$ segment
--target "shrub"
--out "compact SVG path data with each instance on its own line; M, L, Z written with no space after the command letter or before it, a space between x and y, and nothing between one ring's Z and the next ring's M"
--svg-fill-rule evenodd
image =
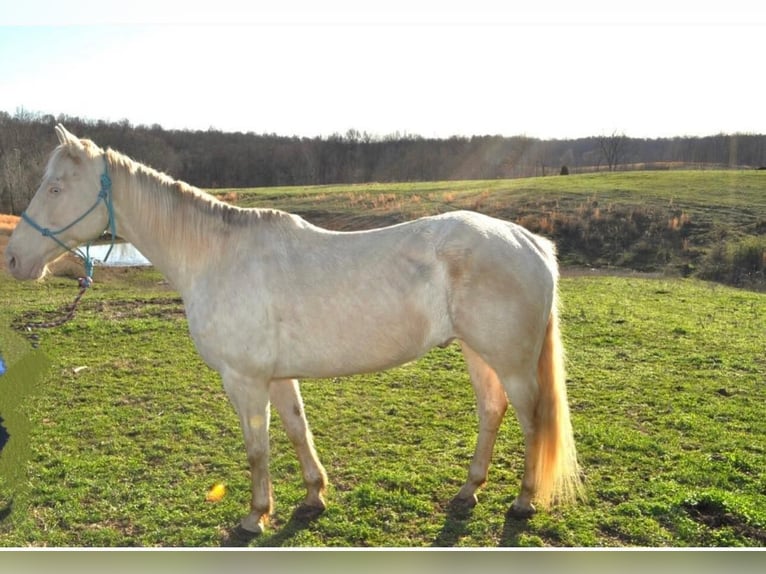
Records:
M702 278L715 280L739 286L766 287L766 236L750 236L745 238L721 242L713 247L705 257L700 268L699 274Z

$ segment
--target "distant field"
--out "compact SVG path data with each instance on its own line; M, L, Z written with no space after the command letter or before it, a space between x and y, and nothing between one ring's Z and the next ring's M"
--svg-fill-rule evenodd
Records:
M363 213L359 213L359 207L371 209L373 214L401 218L460 208L480 209L490 213L513 213L514 208L519 207L529 210L534 207L543 212L580 206L583 201L598 201L605 210L610 204L623 203L629 205L688 209L692 215L732 225L749 225L762 221L766 213L766 173L758 171L710 170L683 171L648 171L603 173L502 180L455 181L343 185L329 186L256 188L212 191L219 194L227 194L239 205L249 207L276 207L290 211L323 214L339 217L347 216L350 228ZM401 209L401 215L394 212L396 208Z

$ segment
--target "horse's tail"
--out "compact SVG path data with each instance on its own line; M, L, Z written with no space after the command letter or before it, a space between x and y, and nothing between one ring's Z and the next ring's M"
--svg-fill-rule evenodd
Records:
M542 350L538 360L537 376L538 380L538 400L535 412L535 438L533 446L533 455L536 460L536 482L535 489L537 502L545 509L552 503L572 503L582 496L583 491L567 399L564 359L564 351L561 339L556 298L554 297L553 305L547 326Z

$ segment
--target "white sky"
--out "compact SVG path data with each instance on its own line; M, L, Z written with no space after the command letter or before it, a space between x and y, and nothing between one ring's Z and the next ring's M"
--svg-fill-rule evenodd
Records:
M639 138L740 132L766 133L766 9L762 3L736 0L684 2L644 0L638 4L601 0L512 2L388 0L384 2L285 0L249 2L258 8L240 7L230 0L207 1L203 9L188 1L126 0L122 2L5 0L0 7L0 109L13 114L20 106L30 111L145 124L160 124L166 128L216 129L306 136L327 135L353 128L379 135L401 132L431 137L493 134L564 138L622 132Z

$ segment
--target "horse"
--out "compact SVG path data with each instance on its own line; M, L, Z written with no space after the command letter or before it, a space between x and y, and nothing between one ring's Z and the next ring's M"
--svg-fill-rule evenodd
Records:
M497 432L510 402L524 435L524 468L520 490L509 508L510 516L528 518L540 507L577 502L583 491L568 404L558 312L558 264L554 243L516 224L469 211L454 211L381 228L350 232L330 231L282 210L237 207L87 139L78 139L59 124L55 128L59 143L50 156L41 183L9 240L5 255L8 269L16 279L42 279L50 262L109 231L133 243L181 294L191 337L204 362L219 373L227 396L239 416L251 474L251 505L239 526L253 536L265 531L273 506L269 461L270 406L278 412L299 461L307 495L294 512L300 517L317 517L326 507L327 474L317 455L298 382L302 378L330 378L386 369L417 359L434 347L459 342L476 397L479 432L467 479L450 503L468 511L477 504L477 490L485 484Z

